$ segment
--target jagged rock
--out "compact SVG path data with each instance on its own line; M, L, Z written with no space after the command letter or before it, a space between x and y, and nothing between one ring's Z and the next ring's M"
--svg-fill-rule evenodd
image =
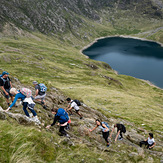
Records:
M5 112L2 108L1 106L0 108L0 113L4 114L5 115L6 114L10 117L16 120L18 123L23 124L29 125L30 124L37 124L37 125L41 123L37 122L31 118L27 117L28 116L17 113L16 114L9 112Z
M63 144L68 144L70 146L74 146L75 145L74 142L73 142L68 138L66 138L61 141Z
M144 156L144 152L143 148L138 147L137 150L137 151L139 155L140 156Z
M98 158L99 161L103 161L103 159L102 158Z
M102 77L114 82L118 84L118 85L122 85L123 84L119 81L115 79L108 76L102 75ZM110 82L110 84L111 84L111 83Z
M94 65L96 64L91 63L89 64L84 64L86 65L92 69L95 70L99 69L98 66Z
M162 155L160 162L161 163L163 163L163 157Z
M88 28L88 21L84 21L86 20L82 18L90 19L91 22L94 21L99 24L106 23L110 23L114 24L120 28L121 26L116 23L117 19L117 12L119 13L128 14L128 10L138 19L146 14L147 19L162 19L163 15L162 10L162 3L157 3L154 1L145 0L141 1L140 0L134 1L134 4L127 1L117 1L109 0L111 1L105 0L98 1L90 0L82 0L60 1L42 1L44 2L30 1L31 0L25 1L19 0L15 1L11 1L1 0L0 11L0 18L2 23L0 24L1 30L3 27L5 31L7 25L10 25L13 31L19 35L23 33L21 29L27 29L31 31L37 31L41 32L45 34L55 34L59 32L61 33L69 31L76 37L88 38L88 32L80 33L79 31L80 27ZM110 22L103 18L108 17L109 13L114 7L117 11L112 14L112 18L109 18ZM89 28L94 29L94 25L92 26L89 25ZM103 14L100 12L103 11Z
M154 161L152 157L148 157L147 162L149 163L153 163Z
M89 135L89 131L86 125L84 124L85 125L81 125L78 127L78 131L80 135L84 136Z
M138 153L134 152L132 152L127 155L131 156L129 157L138 156Z
M1 120L5 120L6 119L6 115L2 112L2 108L0 106L0 118Z
M132 131L127 131L126 134L127 134L126 138L133 143L137 144L138 146L139 144L139 142L143 140L144 140L144 136L141 135L137 133L137 131L133 129L130 130Z

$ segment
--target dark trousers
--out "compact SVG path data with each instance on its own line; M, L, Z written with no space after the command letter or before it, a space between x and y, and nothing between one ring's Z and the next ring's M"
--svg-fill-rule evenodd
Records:
M65 129L67 126L68 125L64 126L60 126L59 132L60 132L62 136L63 136L67 135L67 131L66 133Z
M102 132L103 137L107 143L109 143L108 139L109 135L109 131L107 132Z
M120 134L119 134L121 138L123 138L122 131L120 131Z
M8 97L14 96L10 93L10 89L5 89L6 91L9 95L6 95L4 91L3 92L5 98L8 99L10 98Z
M151 144L147 144L149 143L146 141L141 141L140 143L140 147L142 147L143 143L146 147L147 145L147 149L154 144L149 145Z
M23 111L25 112L26 116L30 117L29 116L29 112L28 114L27 108L28 104L27 102L23 102ZM28 108L32 113L34 117L35 116L37 115L35 111L32 109Z

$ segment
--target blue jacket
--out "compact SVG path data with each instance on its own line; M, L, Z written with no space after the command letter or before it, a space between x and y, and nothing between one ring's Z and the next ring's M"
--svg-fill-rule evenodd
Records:
M53 126L56 122L57 121L61 124L62 124L68 121L69 119L68 114L64 109L60 108L59 108L56 115L55 115L53 123L50 125Z

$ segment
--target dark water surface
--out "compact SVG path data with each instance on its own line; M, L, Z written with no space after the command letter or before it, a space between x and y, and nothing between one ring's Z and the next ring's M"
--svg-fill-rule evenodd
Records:
M163 88L163 47L162 47L158 44L154 42L138 40L138 39L125 38L117 37L110 37L112 38L107 38L98 40L98 41L88 48L83 51L84 54L88 56L92 59L100 61L103 61L109 64L114 70L118 71L119 74L123 74L133 76L137 78L148 80L160 87Z

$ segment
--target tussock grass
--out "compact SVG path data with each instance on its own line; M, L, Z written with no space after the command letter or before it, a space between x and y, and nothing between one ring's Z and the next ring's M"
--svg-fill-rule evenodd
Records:
M0 39L0 67L2 71L4 70L9 72L13 76L19 79L25 86L32 86L32 82L35 80L45 83L48 87L49 91L53 87L60 89L65 95L82 101L89 106L100 111L109 118L110 117L121 118L135 123L135 127L141 127L153 132L156 130L163 131L162 123L163 107L163 90L150 86L144 81L131 77L123 75L118 75L112 70L104 67L103 63L88 59L78 51L84 46L92 41L96 37L118 34L121 29L114 29L110 24L109 28L101 24L96 25L95 30L92 31L93 35L86 40L72 36L71 34L66 34L61 38L58 36L54 38L42 35L38 33L33 33L33 37L4 38ZM98 148L93 147L89 148L85 145L80 144L70 147L61 140L56 134L43 131L40 132L39 129L29 127L19 126L13 123L12 125L6 121L1 121L0 132L0 162L83 162L107 162L108 160L111 162L120 162L123 160L127 162L133 162L146 161L147 157L146 155L145 158L135 156L130 158L126 153L114 153L99 152ZM104 75L115 79L122 83L121 85L111 81L103 77ZM152 39L160 40L162 36L161 37L157 32ZM99 68L95 70L88 66L90 64L94 64ZM127 152L128 147L124 145L123 150ZM135 31L132 33L131 30L126 32L135 34ZM60 147L56 146L54 142L58 143ZM115 144L114 148L118 151L118 148ZM74 128L74 133L79 131ZM134 152L135 148L129 150ZM0 103L4 102L0 98ZM157 157L155 162L158 162Z

